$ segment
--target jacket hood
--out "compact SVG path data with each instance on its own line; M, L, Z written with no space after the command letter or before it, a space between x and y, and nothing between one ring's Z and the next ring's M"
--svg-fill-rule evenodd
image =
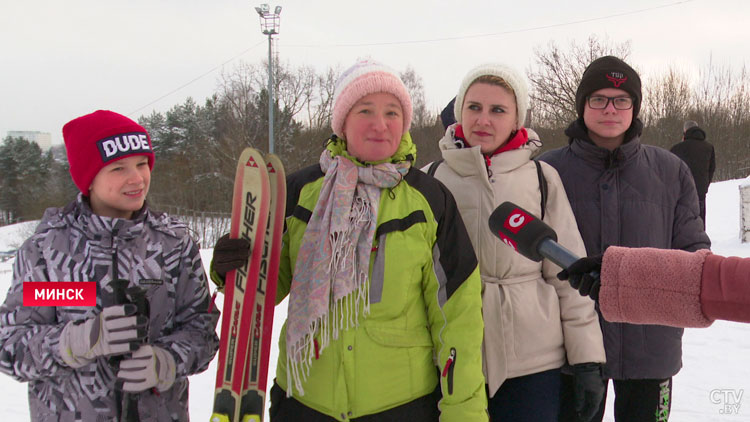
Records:
M692 127L686 131L684 135L685 139L694 139L698 140L703 141L706 139L706 134L704 130L699 127Z

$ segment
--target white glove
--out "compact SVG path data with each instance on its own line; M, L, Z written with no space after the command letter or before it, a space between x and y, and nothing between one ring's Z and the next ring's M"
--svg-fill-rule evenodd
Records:
M72 321L66 324L61 334L59 346L59 350L63 361L73 368L79 368L89 363L97 357L123 354L136 350L146 337L148 319L144 316L136 316L137 307L132 304L105 307L99 315L82 321Z
M175 361L173 355L169 352L157 346L143 345L131 357L121 361L117 375L117 388L125 392L135 393L144 391L154 387L161 392L168 390L174 382L176 376Z

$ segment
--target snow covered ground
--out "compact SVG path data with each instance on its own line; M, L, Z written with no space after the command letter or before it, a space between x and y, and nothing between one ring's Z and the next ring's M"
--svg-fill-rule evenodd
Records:
M674 379L674 391L671 421L680 422L711 422L750 421L750 325L719 321L705 329L686 329L684 337L684 368ZM708 193L707 204L707 229L713 243L713 251L718 254L750 257L750 244L741 244L739 240L739 184L747 183L750 179L741 179L712 184ZM26 395L26 386L4 375L0 375L0 391L4 392L0 398L0 420L11 420L17 422L29 422L28 402ZM191 377L190 400L190 413L193 421L207 421L211 413L215 375L215 360L206 372ZM15 249L33 230L34 222L0 228L0 252ZM286 302L276 308L274 337L272 349L270 377L273 377L275 364L278 354L277 343L278 331L286 315ZM7 292L12 276L12 259L3 262L0 254L0 292ZM613 422L612 409L613 391L609 392L605 421ZM206 267L210 260L212 250L206 249L201 251Z

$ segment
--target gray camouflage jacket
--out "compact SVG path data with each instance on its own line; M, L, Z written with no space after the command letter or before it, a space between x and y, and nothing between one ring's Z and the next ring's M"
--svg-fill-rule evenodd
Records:
M59 355L58 346L62 328L69 321L89 318L99 313L103 307L116 304L111 283L113 278L128 279L128 288L144 293L150 304L148 342L171 352L175 358L177 379L170 390L157 394L148 391L138 394L138 410L141 421L188 421L188 376L205 370L219 348L215 329L219 314L217 310L209 311L209 292L197 245L187 233L185 225L170 217L144 209L131 221L94 215L80 194L78 198L63 209L49 208L34 233L18 250L11 287L0 311L0 370L20 381L28 382L31 421L116 421L116 411L115 372L107 358L98 358L90 364L75 370L67 366ZM22 283L26 281L93 281L97 283L97 307L23 307Z

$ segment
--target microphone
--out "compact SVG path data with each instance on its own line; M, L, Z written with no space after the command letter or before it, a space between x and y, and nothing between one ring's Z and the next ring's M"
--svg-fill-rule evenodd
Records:
M530 213L514 203L506 201L497 207L492 213L488 221L490 230L505 243L525 257L534 261L538 262L546 258L561 267L566 269L580 258L557 242L557 233L545 223Z

